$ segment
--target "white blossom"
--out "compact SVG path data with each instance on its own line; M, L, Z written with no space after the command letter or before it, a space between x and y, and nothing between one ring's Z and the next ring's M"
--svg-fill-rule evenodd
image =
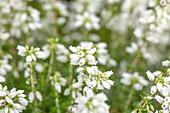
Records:
M21 57L26 57L26 61L28 65L29 64L33 61L36 61L38 57L40 59L45 59L45 53L42 51L40 51L40 48L36 48L32 47L30 49L27 45L26 47L18 45L17 47L18 51L18 55L23 56Z
M90 90L87 92L87 95L88 96L81 96L77 97L75 101L77 104L75 108L75 113L87 113L91 112L100 113L109 113L109 106L104 102L108 99L107 98L103 93L99 93L95 95L92 93L88 93L88 92L92 92ZM92 107L87 107L90 106Z
M1 110L4 111L5 111L5 113L9 111L10 113L14 113L14 111L18 113L24 111L22 110L26 109L27 104L28 106L28 101L25 99L26 95L22 93L25 91L21 90L18 90L18 91L14 88L9 91L5 85L4 89L0 83L0 106L2 107Z
M81 45L76 47L70 46L69 48L73 53L74 54L70 54L71 63L69 64L73 65L77 65L81 66L85 65L86 61L89 65L96 65L97 63L97 61L96 61L94 56L92 55L96 52L96 48L93 48L93 43L91 42L83 42L79 44Z
M127 73L123 73L122 76L123 77L120 81L122 84L127 85L133 85L133 86L135 90L142 90L144 85L145 86L146 86L150 83L148 81L143 78L143 76L139 76L139 73L137 72L132 73L134 74Z

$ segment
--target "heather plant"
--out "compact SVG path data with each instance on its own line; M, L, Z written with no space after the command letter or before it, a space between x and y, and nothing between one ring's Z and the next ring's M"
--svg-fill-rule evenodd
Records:
M170 0L0 0L0 113L17 113L21 112L28 113L170 113L170 38Z

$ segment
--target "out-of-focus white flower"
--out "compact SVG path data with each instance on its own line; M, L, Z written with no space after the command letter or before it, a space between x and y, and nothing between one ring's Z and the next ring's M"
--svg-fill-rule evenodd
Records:
M37 64L35 67L36 71L40 73L42 73L44 70L44 68L42 64L38 63Z
M32 103L33 103L35 96L34 97L34 92L30 92L28 96L29 102Z
M0 83L3 82L7 81L6 80L5 75L8 75L6 74L12 70L12 66L10 65L8 60L6 59L1 60L0 58Z
M109 67L118 65L117 64L117 62L113 59L111 57L108 52L107 47L107 43L101 42L100 42L96 44L97 51L96 52L97 56L97 60L99 63L99 64L108 66Z
M100 29L100 24L99 26L100 19L93 14L87 13L89 12L84 12L84 14L82 15L78 14L77 16L76 14L76 21L75 19L76 23L75 21L74 26L76 28L83 26L84 27L89 31L93 29L98 30Z
M103 0L92 0L94 1L90 0L75 0L71 5L71 7L74 11L78 13L81 13L85 10L83 9L87 9L84 11L92 13L97 13L101 11L103 4L104 6Z
M0 40L2 41L6 41L10 36L10 34L8 33L1 33L0 31Z
M165 6L166 4L166 0L160 0L160 4L161 6Z
M32 103L33 103L33 102L35 98L35 97L40 101L42 101L42 96L40 92L38 91L34 91L36 92L31 91L28 96L29 102Z
M93 42L97 42L100 41L100 36L96 34L90 34L89 39L89 40Z
M10 32L12 36L16 36L17 38L21 38L20 37L22 33L22 32L27 33L27 31L28 29L34 31L41 28L42 26L42 24L40 22L40 12L36 9L30 6L29 6L26 11L17 12L14 17L12 24L12 29L11 27Z
M42 96L40 92L38 91L35 92L36 98L40 101L42 101Z
M146 86L150 83L148 81L143 78L143 76L139 76L139 73L137 72L132 73L134 74L127 73L123 73L122 76L123 77L120 81L122 84L127 85L134 85L133 88L134 86L135 90L142 90L144 85L145 86Z
M163 73L160 71L157 71L153 72L153 76L154 74L157 78L158 77Z
M60 62L64 63L68 61L69 52L67 48L62 44L58 43L56 43L54 47L55 52L57 56L56 55L56 59ZM45 54L45 59L49 57L50 56L50 52L53 51L50 49L53 49L49 46L51 45L44 45L42 48Z
M131 54L135 53L138 49L138 45L137 44L133 42L132 44L131 42L131 47L126 47L126 53L127 51L130 55Z
M58 72L56 72L55 75L50 77L51 83L55 88L55 90L59 93L61 93L61 86L65 86L67 82L68 81L64 78L60 76L62 75Z
M170 65L170 61L168 60L166 60L162 62L162 66L166 66L166 67Z

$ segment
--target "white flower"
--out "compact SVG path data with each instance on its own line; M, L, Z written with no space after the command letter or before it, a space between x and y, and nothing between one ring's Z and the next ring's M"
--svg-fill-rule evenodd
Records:
M170 61L168 60L166 60L162 62L162 66L166 66L166 67L170 65Z
M35 53L36 57L40 59L45 59L45 53L41 51L39 51Z
M22 56L26 56L27 49L23 46L18 45L17 47L18 51L18 55Z
M164 102L162 105L162 108L165 109L168 107L169 107L169 106L168 102Z
M154 97L159 103L162 103L163 102L163 98L161 96L157 95Z
M28 63L29 65L32 61L32 58L29 54L26 58L27 65Z
M132 44L131 42L131 47L126 47L126 52L130 54L131 54L135 53L138 49L138 45L137 44L133 42Z
M150 93L153 94L155 94L157 91L157 87L156 86L152 86L151 89Z
M24 47L19 45L17 47L18 51L18 55L19 55L24 57L25 55L27 64L31 64L32 61L36 61L38 59L36 58L45 59L45 53L42 51L40 51L40 48L37 48L31 47L30 50L28 46Z
M165 6L166 4L166 0L160 0L160 2L161 6Z
M59 92L60 94L61 92L61 85L60 84L56 82L54 85L55 86L55 90Z
M82 15L76 15L76 22L74 23L74 27L77 28L83 26L89 31L93 29L97 30L101 28L100 27L99 23L100 19L93 14L87 13L89 12L84 12L84 14Z
M10 36L10 34L8 33L0 33L0 40L4 41L8 39Z
M42 73L44 70L44 68L42 64L38 63L37 64L35 67L36 71L40 73Z
M155 79L155 75L153 74L149 71L146 72L146 73L149 79L152 81Z
M138 72L134 72L133 74L127 73L123 73L122 76L123 77L120 81L122 84L129 85L133 84L135 86L132 86L136 89L134 90L142 90L143 88L143 86L147 86L148 85L148 81L146 80L141 76L140 77Z
M4 89L0 83L0 106L2 109L0 111L2 110L3 111L6 113L11 112L9 113L14 113L15 110L15 113L23 112L21 111L24 110L28 104L28 101L23 97L27 96L22 93L25 91L21 90L16 91L16 88L14 88L9 91L5 85Z
M34 97L34 92L30 92L28 96L30 103L33 103L35 96Z
M99 68L95 66L91 66L93 67L87 67L87 71L89 75L88 77L87 75L87 79L85 76L85 79L84 79L86 83L89 87L93 88L95 87L97 89L101 90L105 88L110 89L111 86L115 84L114 83L111 79L110 81L109 78L113 73L112 71L108 71L103 73L97 69Z
M87 90L89 91L87 93L86 92L87 96L83 96L77 97L75 101L77 104L77 106L75 108L75 112L78 113L88 113L92 111L95 111L95 113L109 113L109 107L105 102L107 99L106 95L105 95L102 93L101 93L94 95L93 93L88 93L90 91L91 92L91 90ZM91 107L88 107L89 106Z
M135 84L134 85L134 89L137 90L142 90L143 88L143 86L141 84L137 83Z
M3 76L7 75L7 72L10 72L12 69L12 67L9 63L8 65L9 61L7 59L3 59L1 60L0 58L0 72L1 80L0 81L3 81L1 82L5 81L5 78Z
M79 66L83 66L84 65L86 61L85 58L81 58L79 62Z
M70 46L69 48L73 53L74 54L70 54L70 58L71 60L70 64L72 65L76 65L83 66L86 62L91 65L95 65L97 64L97 60L96 62L94 55L93 57L94 52L95 54L96 48L93 48L93 43L91 42L83 42L79 44L81 45L76 47Z
M157 83L157 88L159 92L162 92L163 90L163 85L161 83Z
M152 73L157 77L159 77L160 76L162 72L160 71L156 71Z
M35 92L36 98L40 101L42 101L42 96L40 92L38 91Z
M4 106L5 104L5 100L0 100L0 106Z
M50 77L51 83L55 88L55 90L59 93L61 93L61 86L65 86L67 82L68 81L64 78L60 76L62 75L58 72L56 72L55 75Z

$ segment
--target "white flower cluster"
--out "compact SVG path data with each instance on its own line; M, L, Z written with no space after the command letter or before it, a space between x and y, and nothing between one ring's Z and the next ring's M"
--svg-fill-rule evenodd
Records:
M16 38L20 38L22 35L22 33L28 33L28 30L30 30L34 31L42 27L41 23L40 22L40 12L36 9L30 6L24 6L26 5L23 0L13 0L7 1L9 0L2 0L4 1L0 1L0 10L1 8L0 16L3 17L1 21L0 22L2 25L2 29L3 27L5 31L9 31L9 32L11 36L15 36ZM11 25L7 28L5 26L7 25ZM9 19L6 19L7 18Z
M129 47L131 48L127 47L126 51L131 54L137 52L135 51L140 50L143 56L148 62L149 64L153 64L160 60L161 58L160 53L165 50L166 46L167 48L169 44L169 36L168 32L167 32L170 27L165 25L170 21L170 12L169 14L170 6L170 1L166 0L149 0L149 1L141 3L140 7L134 9L138 9L142 8L144 9L133 14L138 14L139 16L137 21L136 19L136 25L135 29L133 33L137 40L136 44L135 42L132 42L131 45L133 46ZM145 7L148 6L149 8Z
M23 47L25 46L22 46L18 45L17 47L18 51L18 55L23 56L21 57L26 57L26 61L28 65L29 64L33 61L36 61L38 59L36 58L44 59L45 57L45 53L42 51L40 51L40 48L36 48L32 47L30 48L27 46Z
M61 93L61 86L65 86L67 82L67 80L65 78L61 77L61 76L60 72L56 72L55 75L50 77L51 83L55 88L55 90L59 93Z
M83 29L88 31L95 30L99 30L101 26L100 23L100 18L96 15L100 15L99 14L101 10L102 5L103 7L103 0L92 0L94 1L88 0L76 0L70 4L71 11L70 14L68 21L67 27L68 25L71 30L75 30L77 28L83 28Z
M8 89L7 91L7 86L3 87L2 86L0 83L0 112L3 113L17 113L21 112L25 109L26 109L27 104L28 106L28 101L25 99L26 95L22 93L24 93L24 91L22 90L16 90L16 88L11 89L10 92Z
M10 65L8 60L7 59L3 59L1 60L0 58L0 83L3 82L7 81L6 80L6 77L4 76L7 76L7 72L10 72L12 70L12 66Z
M79 45L81 46L73 47L71 45L69 49L75 54L71 54L70 56L71 62L70 64L73 65L77 65L81 66L77 68L76 72L80 74L77 76L78 82L73 82L72 86L68 89L64 91L66 92L63 94L68 95L71 91L73 99L75 99L75 105L72 107L71 108L72 112L77 113L102 113L107 112L109 113L109 106L104 102L108 99L107 98L105 94L101 93L94 95L95 91L99 90L103 90L104 88L109 89L114 83L113 81L108 78L114 73L111 71L103 72L99 70L97 66L94 66L88 67L89 63L91 65L96 65L97 61L96 61L94 56L92 55L96 52L96 48L93 48L93 43L89 42L83 42ZM82 91L83 88L83 94L81 93ZM89 56L91 57L89 61ZM82 63L82 59L84 60ZM86 62L87 60L87 64Z
M115 83L111 80L109 80L109 77L114 73L111 71L104 72L104 73L97 69L99 68L97 66L93 66L91 67L87 67L87 69L86 70L82 70L82 73L81 71L78 77L78 82L74 84L73 83L73 87L77 88L82 86L84 83L84 81L86 85L90 88L94 89L103 90L104 88L109 89L110 89L110 87Z
M75 112L73 109L74 113L109 113L109 107L105 102L107 99L106 95L102 93L97 93L99 94L94 95L93 91L90 89L88 89L87 94L87 96L78 96L80 97L76 98L75 102L79 105L76 106Z
M142 90L143 88L143 86L148 86L149 82L146 80L145 80L143 76L140 76L138 72L134 72L133 74L127 73L123 73L122 75L122 79L120 81L122 84L130 86L128 85L132 85L133 86L135 90Z
M17 37L18 39L21 35L22 31L25 33L29 32L28 31L28 29L34 31L41 28L42 26L40 22L40 12L36 9L32 7L29 6L26 10L26 11L23 12L23 11L16 13L12 24L11 33L12 35Z
M65 24L66 23L69 12L68 11L68 7L66 3L67 2L61 1L49 1L45 0L47 1L41 1L42 3L43 8L46 13L45 16L49 18L42 18L43 24L43 29L49 32L49 34L52 33L54 25L52 28L51 25L54 24L58 24L56 25L61 26ZM57 12L57 16L56 14Z
M70 54L71 63L69 64L73 65L77 65L82 66L86 64L92 65L96 65L97 63L97 62L94 56L92 55L96 52L96 48L93 48L93 43L91 42L83 42L79 44L81 45L76 47L70 46L69 48L73 53L74 54Z
M52 3L51 4L51 0L50 2L48 1L44 1L43 8L47 10L48 11L53 11L51 10L58 11L58 13L59 15L65 17L63 16L68 16L68 14L67 7L65 3L61 1L56 1Z
M99 26L100 19L93 14L87 13L89 12L84 12L84 14L82 15L78 14L77 16L76 14L76 19L74 25L75 28L82 27L83 26L84 27L89 31L93 29L98 30L100 29L100 24Z
M78 13L82 13L84 10L85 9L87 10L85 11L92 13L96 13L100 12L101 8L103 4L103 0L92 0L94 1L90 0L74 0L76 1L71 4L71 8L76 12Z
M151 88L150 93L151 94L146 97L146 100L147 98L150 102L150 100L154 99L161 104L161 106L158 110L157 109L155 113L169 113L170 111L170 96L169 98L170 92L170 68L168 68L165 72L157 71L156 71L152 73L149 71L146 72L147 75L149 79L155 83ZM150 108L148 108L148 111L151 113L153 113L154 109L154 107ZM170 65L170 64L168 65L169 67ZM167 61L169 61L168 59ZM164 63L163 64L164 66Z

